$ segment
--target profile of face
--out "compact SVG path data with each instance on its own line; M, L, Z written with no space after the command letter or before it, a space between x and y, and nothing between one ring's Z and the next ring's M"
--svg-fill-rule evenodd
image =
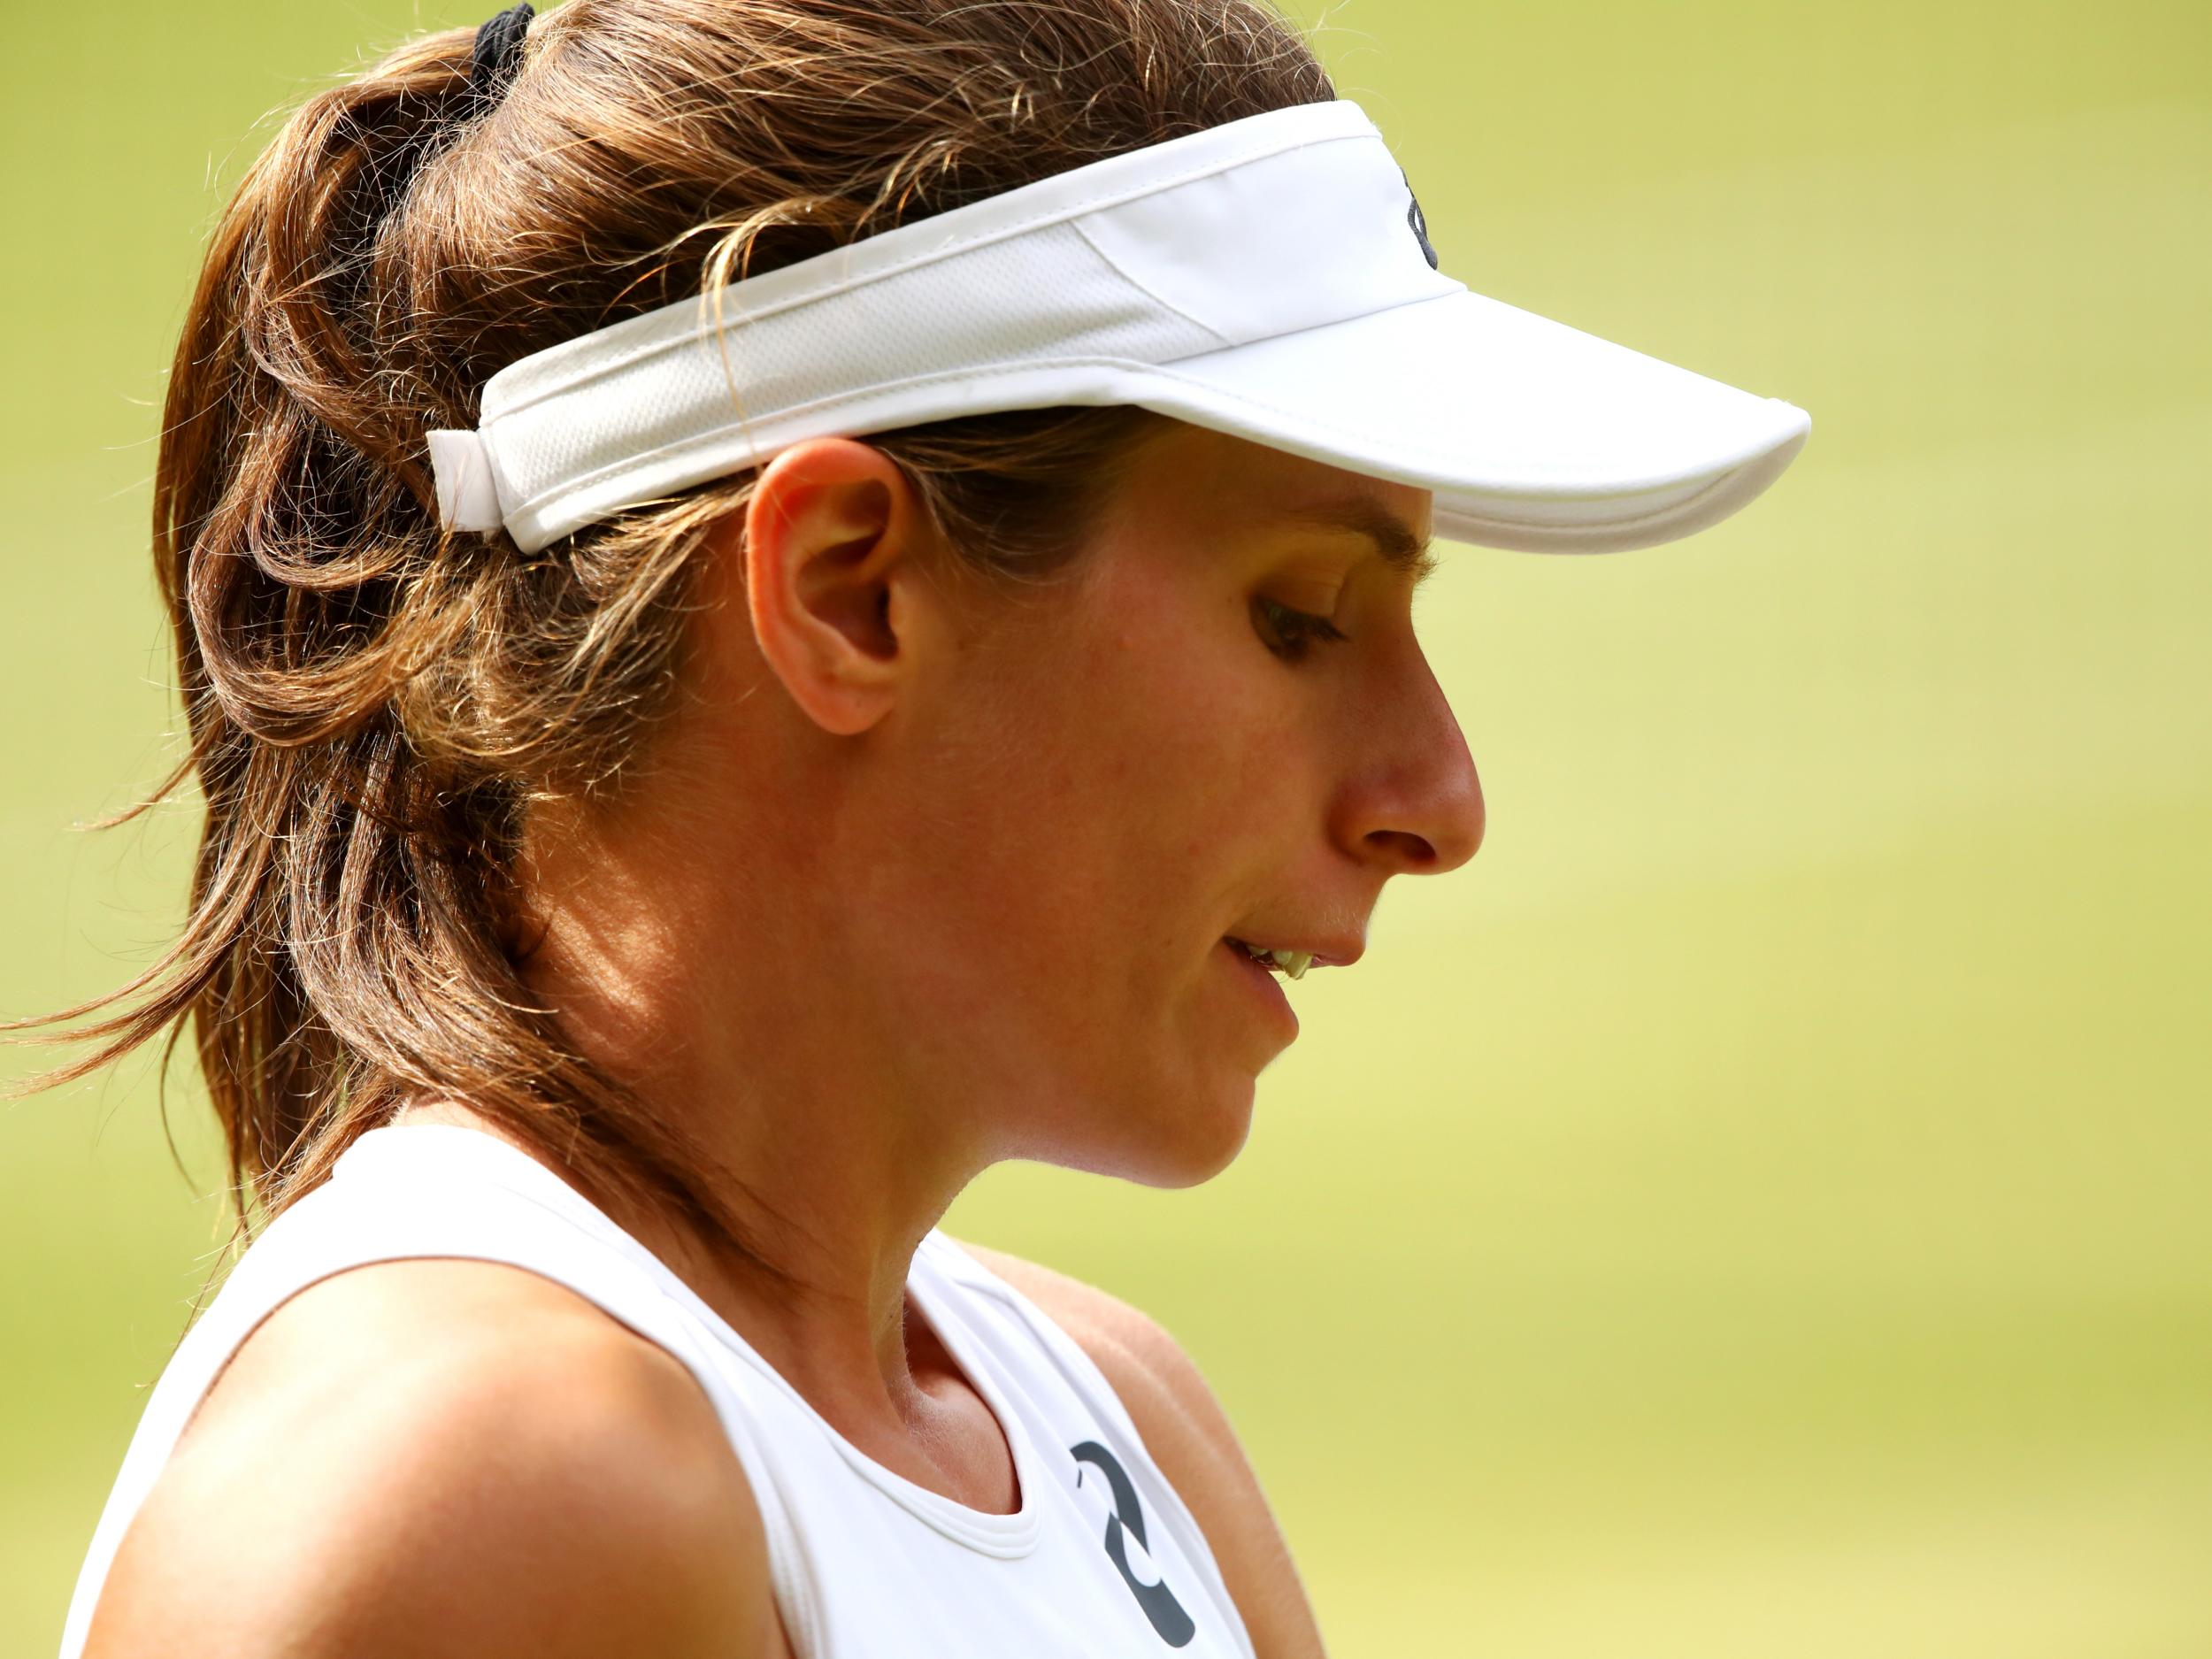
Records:
M731 797L731 867L778 870L780 949L772 961L785 989L732 984L732 996L779 995L779 1030L819 1021L818 1052L890 1082L939 1134L965 1139L985 1160L1025 1156L1169 1187L1203 1181L1235 1157L1249 1130L1256 1077L1297 1034L1282 987L1228 941L1314 952L1318 972L1358 956L1379 891L1393 875L1447 872L1473 856L1485 832L1483 798L1467 745L1414 634L1410 601L1429 528L1430 495L1176 422L1141 445L1069 571L1033 593L984 592L919 556L926 520L897 467L864 443L830 440L787 452L765 470L747 520L741 594L730 593L709 655L708 723L682 741L727 745L726 779L777 777L776 803Z

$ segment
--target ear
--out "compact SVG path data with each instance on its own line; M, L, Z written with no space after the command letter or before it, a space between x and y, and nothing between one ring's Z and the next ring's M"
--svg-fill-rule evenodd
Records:
M745 514L746 600L761 653L801 709L825 731L855 735L879 721L895 703L902 681L910 678L917 646L938 620L924 543L934 533L910 481L892 459L873 447L844 438L809 441L780 453L762 471Z

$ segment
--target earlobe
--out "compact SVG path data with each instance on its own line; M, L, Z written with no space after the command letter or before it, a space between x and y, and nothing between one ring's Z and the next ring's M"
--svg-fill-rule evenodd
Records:
M752 626L764 659L806 714L826 731L848 736L872 727L890 709L911 657L910 641L903 637L918 576L917 541L926 520L910 480L882 451L849 439L810 441L780 455L764 469L747 509L745 522L746 595Z

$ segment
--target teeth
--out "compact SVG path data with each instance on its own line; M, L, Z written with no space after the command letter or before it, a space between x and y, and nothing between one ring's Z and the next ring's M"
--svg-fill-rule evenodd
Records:
M1242 941L1236 941L1253 959L1264 963L1271 963L1284 971L1286 976L1294 979L1301 979L1313 960L1312 953L1283 949L1263 949Z

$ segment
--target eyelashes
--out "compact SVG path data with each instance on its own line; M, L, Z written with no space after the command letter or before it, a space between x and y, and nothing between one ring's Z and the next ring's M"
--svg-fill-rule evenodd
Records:
M1293 663L1304 660L1316 642L1342 641L1348 637L1326 618L1301 611L1265 598L1256 598L1253 605L1254 613L1263 625L1261 631L1271 652Z

